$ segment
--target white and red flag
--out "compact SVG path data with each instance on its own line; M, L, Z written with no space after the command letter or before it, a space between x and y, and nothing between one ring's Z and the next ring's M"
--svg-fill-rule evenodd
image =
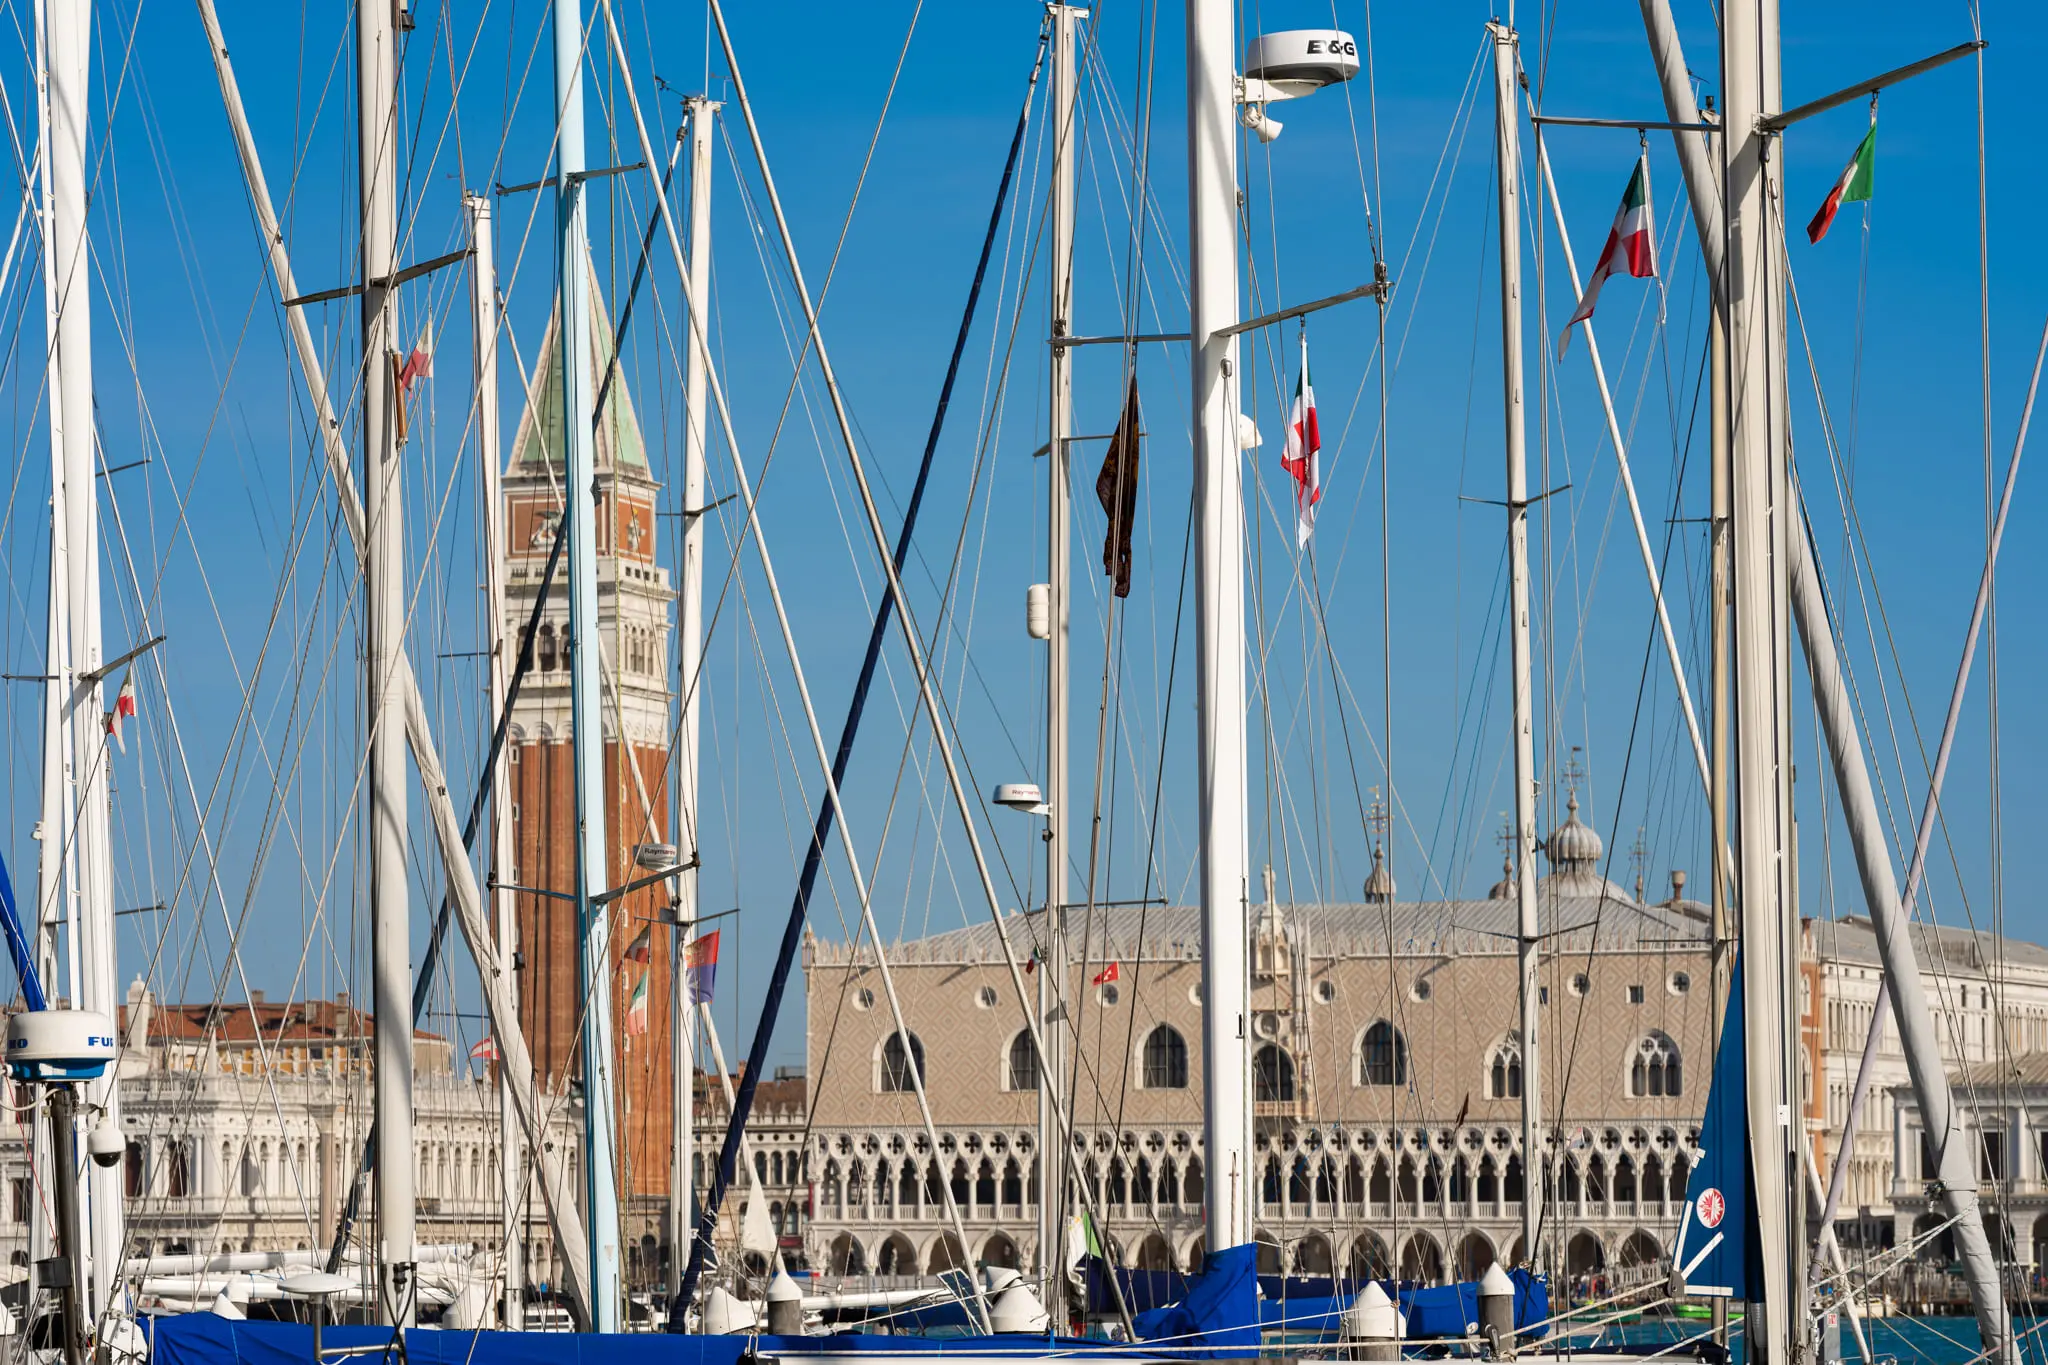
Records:
M431 343L430 337L423 332L418 342L401 363L397 376L400 389L409 394L411 387L418 379L431 377L433 373Z
M470 1060L492 1062L500 1061L500 1053L494 1037L487 1035L471 1047L468 1053Z
M1558 340L1558 356L1563 358L1574 326L1592 317L1605 279L1612 275L1627 275L1639 278L1657 277L1647 155L1645 151L1639 158L1622 200L1600 257L1589 275L1577 308Z
M1316 506L1322 495L1319 460L1321 445L1315 398L1310 378L1304 330L1301 341L1301 357L1296 392L1291 406L1282 459L1283 467L1294 482L1297 517L1297 549L1305 549L1313 530Z
M106 729L121 751L125 754L124 725L126 720L136 716L138 712L137 696L131 670L125 676L111 710L106 714L105 723Z

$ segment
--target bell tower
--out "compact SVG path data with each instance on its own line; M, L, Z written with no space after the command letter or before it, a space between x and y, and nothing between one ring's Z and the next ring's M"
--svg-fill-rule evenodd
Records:
M637 416L621 370L613 374L599 414L596 444L600 637L603 650L603 742L608 866L591 879L595 891L642 875L633 862L638 845L669 842L667 760L672 696L668 665L673 589L655 554L657 493ZM667 888L659 883L612 902L610 970L623 1196L665 1195L670 1158L669 939ZM533 661L512 712L508 741L513 807L514 884L540 891L572 893L575 859L567 574L558 568L533 647ZM508 635L520 639L535 603L561 518L564 436L559 301L549 323L505 475ZM516 896L520 957L520 1013L540 1085L557 1090L580 1082L579 1039L584 1017L573 901L523 891ZM582 357L597 393L612 351L613 334L592 272L592 354Z

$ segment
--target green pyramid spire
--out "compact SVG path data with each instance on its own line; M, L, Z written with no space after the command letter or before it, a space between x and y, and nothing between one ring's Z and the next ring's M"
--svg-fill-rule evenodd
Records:
M539 377L527 390L532 397L522 415L513 448L510 470L514 474L546 464L561 466L566 442L561 361L559 295L553 308L537 362ZM627 467L646 473L647 463L643 434L626 385L623 370L614 377L597 427L596 468ZM613 333L595 274L586 260L586 269L591 269L592 355L586 359L593 396L611 357Z

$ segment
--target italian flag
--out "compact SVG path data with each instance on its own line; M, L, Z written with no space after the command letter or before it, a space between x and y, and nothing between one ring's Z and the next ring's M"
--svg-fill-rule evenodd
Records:
M648 1032L648 974L643 971L629 999L624 1024L624 1031L627 1036L643 1035Z
M1819 209L1806 228L1810 243L1818 244L1828 232L1842 204L1850 202L1868 202L1873 198L1875 127L1873 123Z
M1647 155L1642 153L1625 191L1602 252L1589 277L1576 310L1558 340L1558 358L1564 357L1573 327L1591 318L1606 277L1622 274L1640 278L1657 277Z
M1301 359L1296 391L1290 411L1282 459L1283 468L1294 481L1297 516L1297 549L1305 549L1313 530L1316 506L1321 496L1319 458L1321 444L1315 398L1310 380L1304 331L1301 341Z

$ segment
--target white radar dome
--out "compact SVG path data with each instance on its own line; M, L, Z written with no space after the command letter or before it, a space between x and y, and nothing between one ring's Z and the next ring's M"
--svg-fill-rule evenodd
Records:
M1253 40L1246 52L1244 76L1290 89L1289 94L1305 94L1311 90L1353 79L1361 69L1357 43L1349 33L1332 29L1291 30L1262 35Z
M112 1021L104 1014L83 1010L55 1009L17 1013L9 1022L6 1038L6 1062L17 1078L25 1080L56 1081L92 1079L102 1075L115 1056L116 1043Z

